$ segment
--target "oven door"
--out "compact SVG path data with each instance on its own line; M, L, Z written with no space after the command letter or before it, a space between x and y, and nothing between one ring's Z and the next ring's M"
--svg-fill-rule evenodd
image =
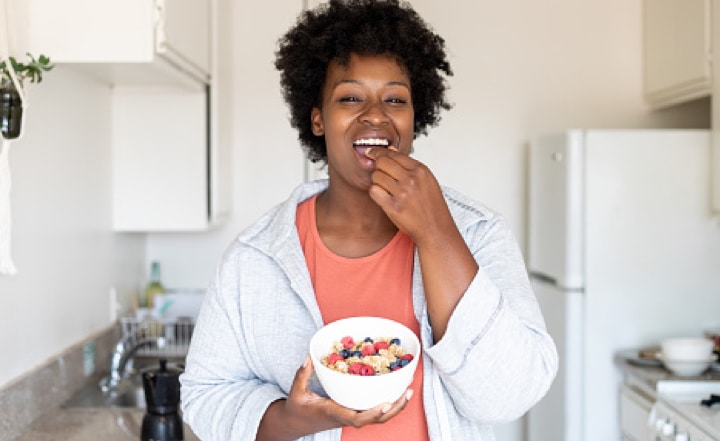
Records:
M655 432L650 424L651 413L654 402L652 398L644 394L640 391L626 385L622 385L620 396L620 406L621 428L623 441L655 441Z
M683 402L671 404L661 399L655 404L652 415L654 430L654 436L653 441L718 441L720 437L718 431L708 427L703 427L703 420L708 426L716 424L717 415L712 411L705 409L699 409L699 398L691 402Z

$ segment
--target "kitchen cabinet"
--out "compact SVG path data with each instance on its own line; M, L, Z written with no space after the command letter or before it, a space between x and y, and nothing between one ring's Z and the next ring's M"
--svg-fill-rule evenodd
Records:
M621 425L622 439L629 441L642 441L652 439L652 434L648 423L651 417L652 407L654 403L654 399L646 395L642 390L638 390L626 384L622 384L620 392L620 400L619 404Z
M132 232L173 231L204 231L221 222L229 211L229 169L230 163L213 135L218 131L210 127L216 123L212 109L212 91L208 89L194 93L182 92L172 89L125 86L114 88L112 151L113 183L113 226L116 231Z
M13 40L10 45L13 53L47 54L55 64L81 71L111 87L112 106L113 228L120 232L203 231L219 223L229 211L229 146L221 147L217 139L217 90L214 73L217 69L216 0L9 0Z
M660 108L711 95L712 89L711 36L711 15L710 0L644 0L643 6L644 32L644 80L646 101L654 108Z
M644 48L644 84L646 101L656 110L704 97L711 97L712 155L711 161L712 181L710 207L716 214L720 213L720 82L720 62L713 63L713 59L720 60L720 44L711 44L720 40L720 9L716 1L714 7L712 0L643 0Z
M14 53L22 54L28 51L34 54L46 54L56 63L69 64L111 84L154 85L188 87L197 90L199 85L210 83L212 68L212 0L106 0L102 1L84 0L10 0L11 33L12 39L10 46Z

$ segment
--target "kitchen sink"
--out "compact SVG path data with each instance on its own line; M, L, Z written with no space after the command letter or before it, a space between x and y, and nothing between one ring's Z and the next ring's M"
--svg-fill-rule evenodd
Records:
M103 392L97 383L89 383L62 405L67 408L132 408L144 409L146 405L142 383L140 375L136 375L131 378L127 379L116 389L107 392Z
M146 405L142 381L142 372L146 369L156 369L159 363L159 359L152 357L137 357L130 363L128 375L117 387L107 392L102 391L98 382L90 382L63 404L64 408L128 408L145 409ZM171 359L170 362L179 366L184 367L184 359Z

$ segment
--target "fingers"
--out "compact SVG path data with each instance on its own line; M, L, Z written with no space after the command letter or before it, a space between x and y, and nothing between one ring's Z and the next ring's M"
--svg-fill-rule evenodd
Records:
M413 395L413 389L408 389L400 398L393 403L384 403L366 411L356 413L351 419L351 425L355 427L362 427L371 424L380 424L388 421L400 413L407 405L410 399Z
M375 161L376 165L375 171L372 176L373 183L392 195L396 192L398 182L404 179L411 170L415 161L400 153L393 145L388 148L369 148L365 151L365 155ZM378 196L382 197L379 193Z
M314 370L314 368L309 355L308 355L301 366L297 371L291 387L291 395L293 392L302 393L306 393L308 389L309 380Z
M394 146L390 146L387 148L374 148L370 147L366 149L364 153L366 157L374 160L378 164L379 168L381 164L388 165L395 164L399 165L403 168L410 169L416 161L408 156L402 153ZM384 162L383 158L393 159L392 161Z

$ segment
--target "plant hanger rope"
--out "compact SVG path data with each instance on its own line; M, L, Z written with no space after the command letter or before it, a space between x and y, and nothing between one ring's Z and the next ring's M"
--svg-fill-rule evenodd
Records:
M12 275L18 272L12 259L11 252L11 208L10 199L11 179L9 157L11 142L0 133L1 142L0 147L0 275ZM19 94L22 107L27 107L27 100L24 91L10 60L9 31L11 23L9 9L9 2L5 0L0 0L0 62L5 61L11 80Z

